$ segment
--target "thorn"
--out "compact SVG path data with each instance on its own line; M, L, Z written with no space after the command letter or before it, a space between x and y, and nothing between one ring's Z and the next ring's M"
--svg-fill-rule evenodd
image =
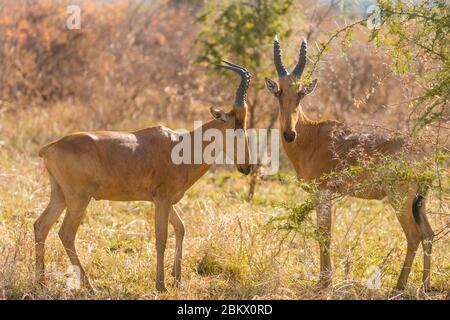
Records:
M315 46L316 46L318 52L320 52L320 48L317 42L315 42Z

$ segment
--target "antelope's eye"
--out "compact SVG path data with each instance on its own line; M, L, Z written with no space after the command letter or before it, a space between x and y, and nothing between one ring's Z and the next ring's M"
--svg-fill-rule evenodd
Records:
M275 93L275 97L280 97L282 92L283 91L279 90Z

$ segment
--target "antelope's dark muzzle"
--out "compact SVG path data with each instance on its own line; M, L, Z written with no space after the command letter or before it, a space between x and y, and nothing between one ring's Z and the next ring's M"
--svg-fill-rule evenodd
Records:
M283 134L284 138L286 142L290 143L294 141L296 137L296 133L293 131L285 131Z
M238 166L237 168L239 172L245 175L247 175L251 173L254 169L254 165L247 165L245 166Z

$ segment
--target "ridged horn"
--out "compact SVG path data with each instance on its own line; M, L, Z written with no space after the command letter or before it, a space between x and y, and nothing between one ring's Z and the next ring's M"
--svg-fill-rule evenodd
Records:
M231 70L235 72L240 75L241 81L237 89L235 97L235 101L234 106L237 107L246 107L245 100L246 102L247 91L251 80L251 76L248 70L243 67L224 60L221 61L227 65L218 64L217 66L223 68Z
M280 44L278 40L277 34L274 38L273 50L274 52L274 62L277 72L279 79L288 75L288 72L284 66L282 62L281 53L281 48Z
M307 44L307 40L303 38L299 54L299 59L297 64L292 73L296 78L300 78L302 75L306 65Z

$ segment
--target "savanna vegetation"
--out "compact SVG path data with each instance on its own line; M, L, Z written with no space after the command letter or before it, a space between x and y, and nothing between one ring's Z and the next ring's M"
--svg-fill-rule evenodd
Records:
M105 299L444 299L450 287L449 142L449 102L450 84L448 2L444 0L388 0L366 1L261 0L241 1L192 0L152 1L83 1L81 5L81 30L66 29L66 1L37 0L29 1L0 0L0 299L65 299L82 298ZM336 119L360 130L406 137L427 156L416 162L402 156L377 163L364 161L346 171L331 175L332 179L350 179L364 169L375 173L369 183L384 183L395 180L426 183L428 216L436 235L433 241L431 292L421 290L421 247L414 262L407 289L403 292L394 289L406 248L405 239L392 207L385 201L370 201L338 196L333 211L332 241L333 286L326 290L316 290L319 260L315 214L315 186L298 180L287 158L281 151L280 170L276 175L262 176L260 171L246 178L230 166L216 166L194 185L176 207L186 224L181 286L162 294L154 291L155 263L153 204L144 202L92 201L77 237L78 254L97 292L92 296L86 291L68 289L69 262L57 234L61 221L53 227L46 243L47 284L42 288L34 284L34 246L33 223L47 205L50 189L45 169L37 153L41 146L71 132L93 130L135 130L160 124L173 128L192 129L193 121L210 119L209 106L230 106L235 92L236 78L215 68L214 64L225 59L247 66L254 77L248 97L250 128L278 128L278 102L264 89L264 77L275 77L272 43L275 33L283 40L284 60L295 63L302 36L308 39L309 45L306 79L319 78L319 84L314 93L302 102L305 113L312 119ZM166 257L166 275L168 284L174 249L174 237L171 229Z

